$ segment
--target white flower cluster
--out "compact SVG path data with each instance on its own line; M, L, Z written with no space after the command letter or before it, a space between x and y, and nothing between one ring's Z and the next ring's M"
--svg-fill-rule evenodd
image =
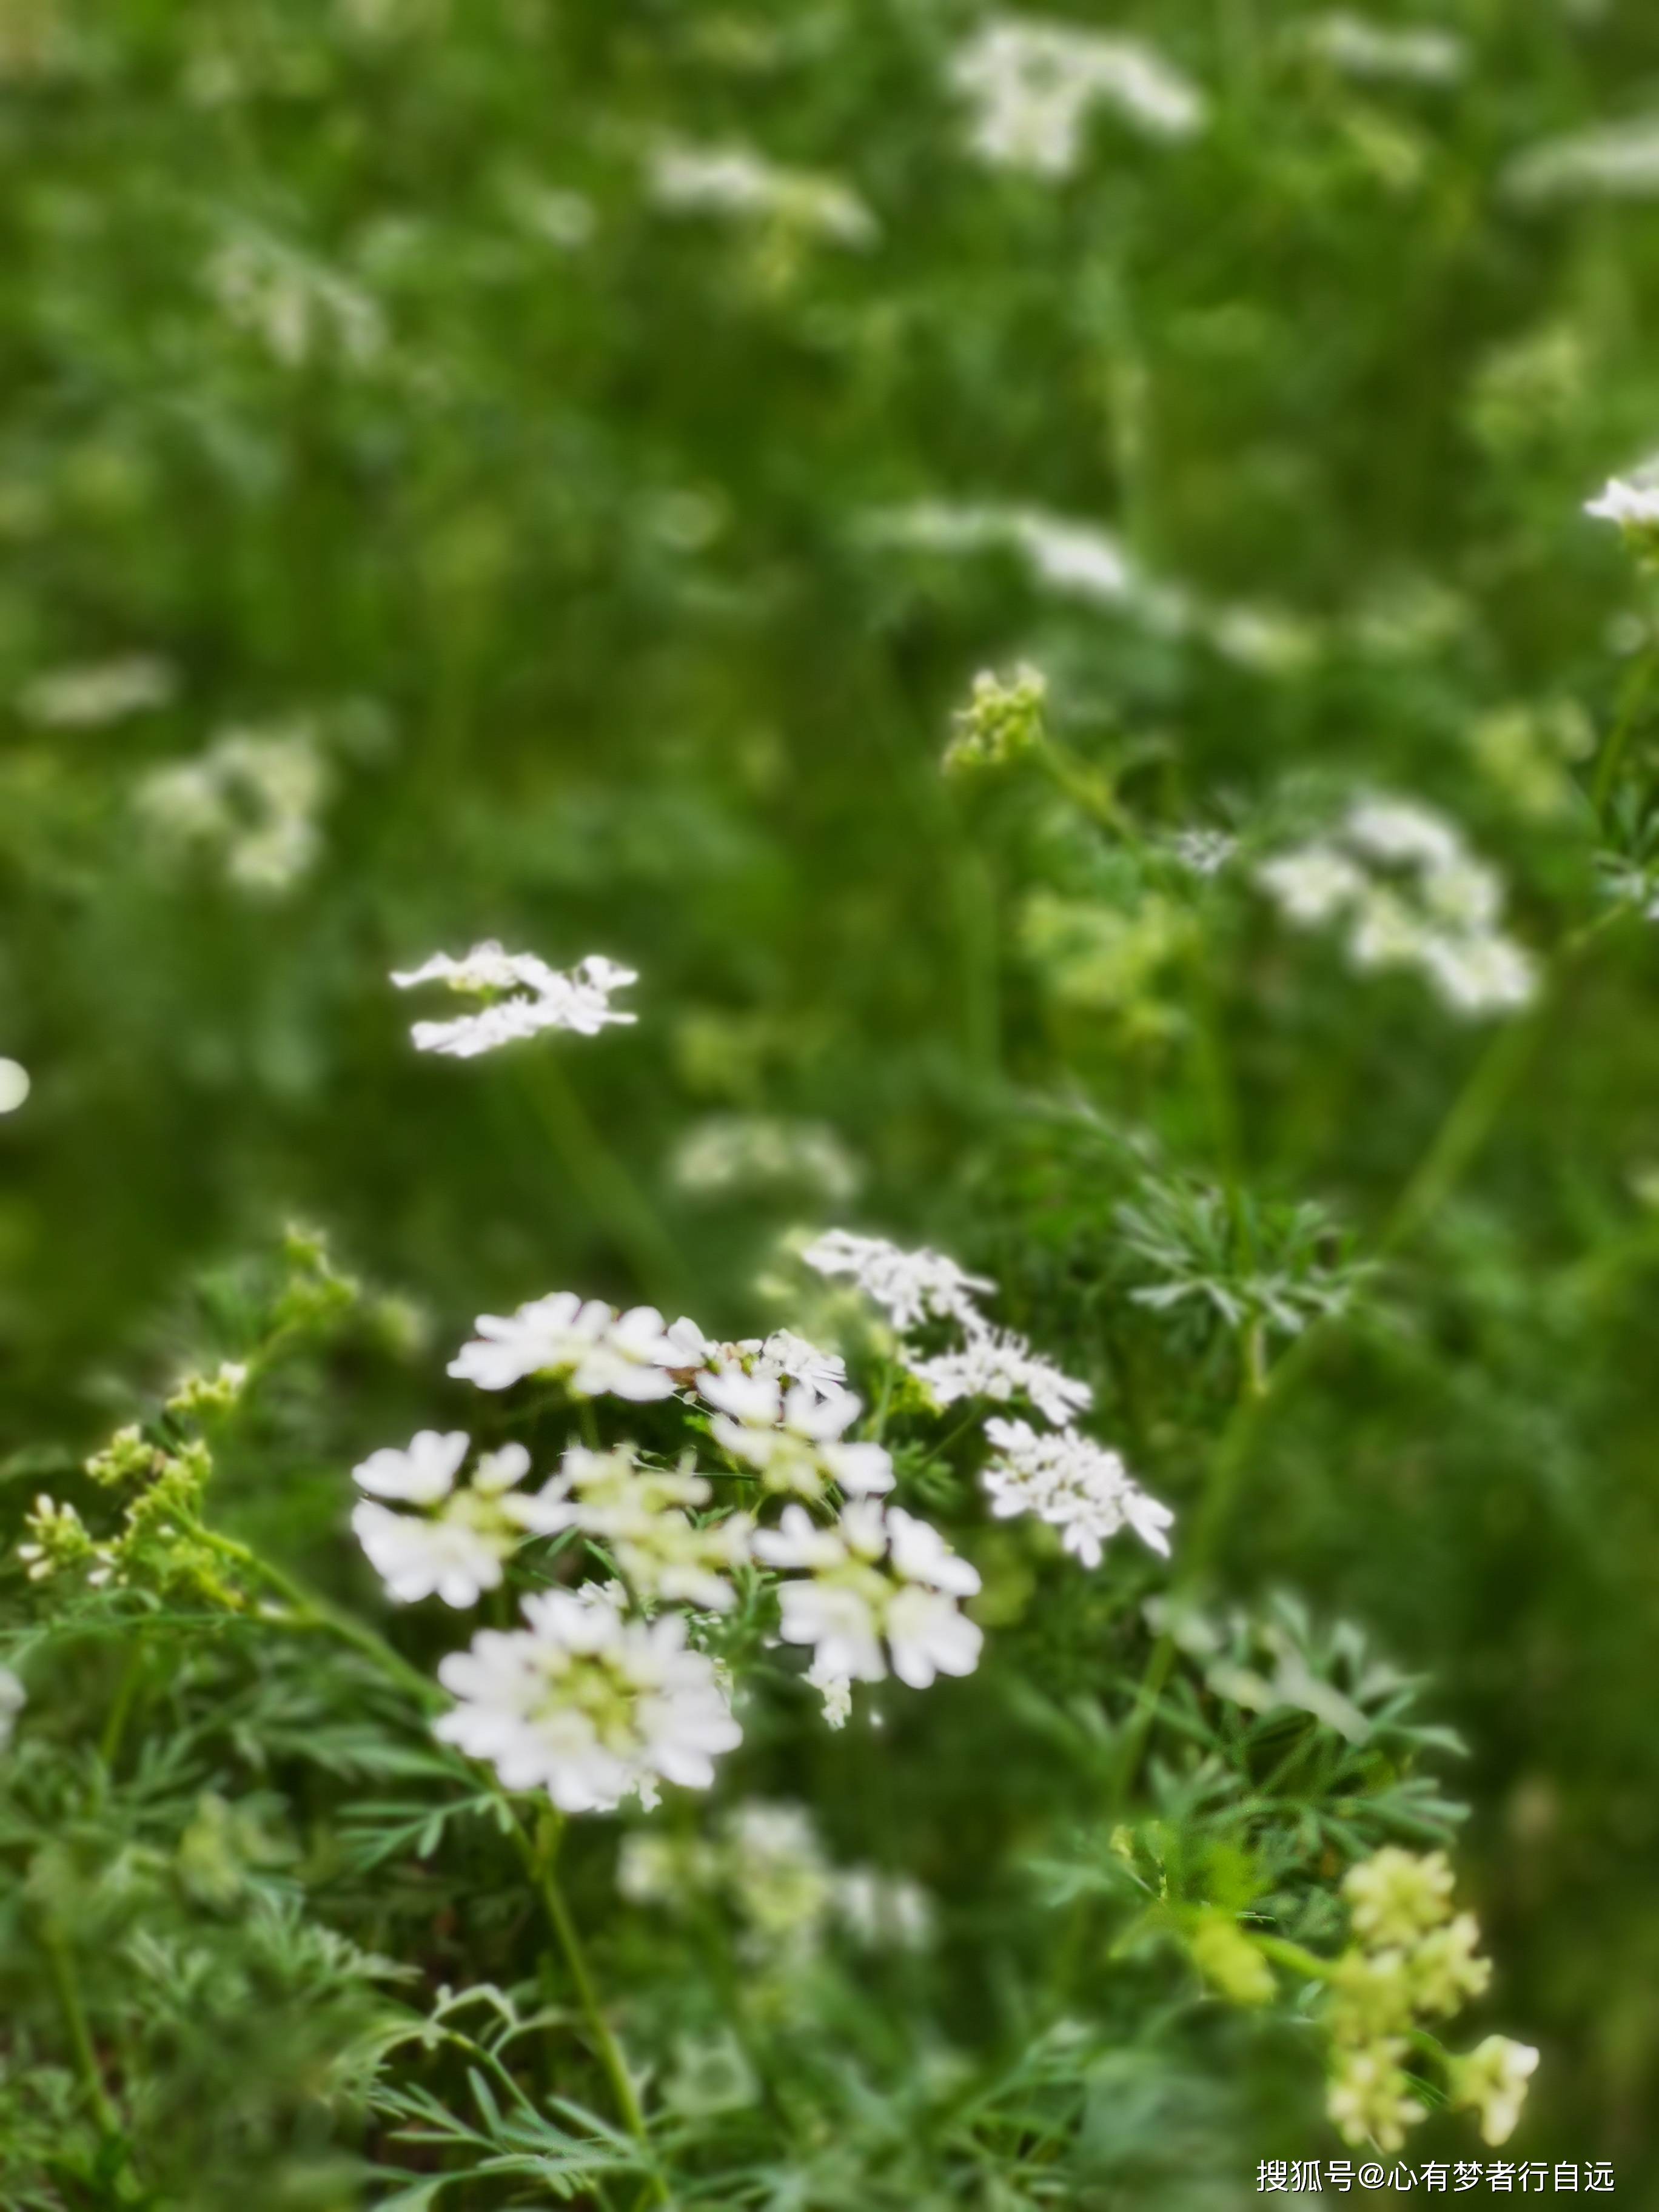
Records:
M1151 46L1134 38L1091 32L1073 24L1029 17L993 16L957 52L949 70L952 86L973 109L970 146L985 162L1052 178L1066 176L1078 166L1085 121L1096 106L1107 106L1152 137L1169 140L1188 137L1202 127L1206 105L1198 90Z
M741 147L709 148L672 143L658 147L651 158L647 175L649 193L658 207L673 215L711 215L730 219L768 222L852 248L868 247L879 234L875 216L854 191L833 177L777 165Z
M459 958L436 954L414 970L392 973L391 980L398 989L440 982L456 993L483 998L488 1002L478 1011L444 1021L417 1021L410 1031L416 1049L469 1059L549 1030L566 1030L592 1036L606 1025L633 1024L638 1017L611 1006L611 994L637 981L637 973L599 955L590 956L568 972L556 971L535 954L507 954L499 943L487 940Z
M1497 873L1471 856L1455 825L1414 801L1370 798L1354 805L1334 835L1280 854L1259 866L1256 879L1292 924L1307 928L1339 921L1344 927L1348 957L1359 969L1415 967L1452 1010L1474 1017L1520 1007L1529 1002L1536 988L1534 965L1525 950L1498 927L1504 897Z
M19 1061L0 1055L0 1116L17 1110L27 1102L32 1085L28 1072Z
M27 1692L19 1677L9 1668L0 1667L0 1752L8 1747L15 1732L17 1720L27 1702Z
M674 1392L674 1370L690 1364L655 1308L640 1307L621 1312L601 1300L585 1300L566 1291L526 1303L508 1316L482 1315L475 1321L476 1336L464 1346L447 1371L453 1377L489 1391L503 1390L532 1376L559 1381L576 1397L616 1396L641 1403L666 1397Z
M326 352L351 368L364 368L381 354L386 339L383 320L375 301L348 280L267 234L251 230L228 241L210 258L206 272L207 288L230 324L257 339L282 367L295 368Z
M354 1481L368 1494L354 1508L351 1527L393 1599L408 1604L434 1595L451 1607L466 1608L501 1583L505 1562L529 1534L551 1533L536 1500L517 1492L530 1468L529 1455L521 1444L511 1443L478 1460L470 1487L457 1491L455 1480L472 1441L466 1433L422 1431L405 1449L380 1449L353 1470ZM391 1510L380 1498L422 1510L406 1513Z
M229 730L196 758L155 769L140 780L135 802L148 827L173 847L216 854L229 883L253 895L281 895L310 870L322 849L318 818L330 787L328 768L307 727L299 726L274 732Z
M742 1924L741 1948L746 1961L759 1968L798 1970L817 1953L836 1928L867 1949L924 1948L933 1935L933 1902L918 1883L867 1866L838 1868L829 1859L806 1810L794 1804L750 1801L732 1808L711 1840L637 1830L624 1839L617 1869L619 1892L629 1901L684 1912L702 1897L721 1899Z
M1585 503L1584 511L1588 516L1615 523L1628 537L1649 544L1659 538L1659 482L1650 480L1645 471L1636 478L1612 478L1596 498Z
M440 1663L439 1678L458 1703L434 1724L439 1737L494 1766L508 1790L544 1790L564 1813L608 1812L632 1796L652 1804L663 1781L702 1790L712 1784L714 1758L735 1747L742 1735L709 1658L688 1647L684 1618L668 1613L648 1621L628 1619L601 1588L587 1585L579 1591L553 1590L524 1599L525 1629L480 1632L468 1651L452 1653Z
M1659 117L1650 115L1546 140L1520 153L1504 172L1501 183L1509 198L1522 204L1542 204L1562 200L1595 198L1632 199L1659 197Z
M785 1583L781 1591L781 1633L786 1642L813 1647L817 1668L830 1680L880 1681L890 1670L911 1688L926 1688L940 1674L966 1676L977 1666L982 1632L960 1611L958 1600L978 1593L981 1578L969 1563L958 1558L934 1528L901 1509L860 1498L845 1504L833 1526L816 1524L801 1504L786 1505L776 1530L761 1529L753 1539L754 1555L768 1566L799 1571L806 1578Z
M683 1191L710 1198L747 1188L778 1186L810 1190L828 1201L840 1203L855 1195L861 1179L859 1164L834 1130L825 1124L769 1115L714 1115L696 1124L676 1147L670 1169L673 1180Z
M972 1399L1000 1405L1023 1398L1054 1426L1053 1433L1041 1434L1024 1420L988 1419L985 1430L994 1449L983 1478L994 1516L1002 1519L1027 1512L1062 1530L1065 1547L1091 1569L1099 1566L1104 1542L1125 1526L1166 1556L1171 1512L1141 1490L1118 1455L1070 1425L1093 1401L1090 1386L1066 1375L1015 1333L994 1328L981 1312L974 1294L995 1290L988 1279L967 1274L951 1259L928 1250L905 1252L882 1240L835 1231L816 1241L802 1256L826 1276L848 1277L889 1315L901 1336L943 1322L963 1331L961 1346L929 1354L902 1343L899 1357L940 1407Z
M1397 27L1347 11L1334 11L1312 19L1304 33L1310 47L1340 72L1362 81L1395 80L1423 84L1451 84L1463 75L1468 59L1462 40L1452 32L1430 27Z
M534 1500L536 1533L553 1534L572 1528L607 1551L631 1592L647 1604L680 1603L712 1612L725 1612L734 1601L730 1574L748 1560L754 1522L740 1511L699 1526L690 1516L708 1506L714 1492L708 1481L687 1465L669 1470L650 1468L627 1445L606 1452L574 1445L565 1452L560 1474Z
M46 672L23 686L16 700L21 717L42 727L71 729L101 726L167 706L175 694L176 678L169 663L150 655L134 654L106 662Z

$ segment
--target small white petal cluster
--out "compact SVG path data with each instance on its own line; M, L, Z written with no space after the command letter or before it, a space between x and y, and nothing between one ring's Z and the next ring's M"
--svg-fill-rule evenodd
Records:
M726 1611L734 1599L729 1575L747 1560L753 1523L749 1515L736 1512L700 1526L690 1516L711 1501L711 1486L687 1465L669 1471L643 1465L634 1449L625 1444L606 1452L574 1445L566 1451L560 1473L533 1499L535 1532L551 1534L572 1528L606 1548L632 1593L645 1604L681 1603L713 1612Z
M806 1264L827 1277L850 1279L865 1295L883 1308L899 1331L910 1330L930 1320L951 1321L968 1328L981 1321L973 1294L995 1291L989 1279L970 1275L949 1258L925 1249L908 1252L883 1239L836 1229L820 1237L802 1254Z
M497 942L481 943L459 960L444 954L434 955L413 971L395 971L390 980L402 990L438 982L459 994L486 999L483 1009L443 1022L424 1021L413 1024L410 1036L417 1049L469 1059L549 1030L563 1030L592 1036L607 1025L634 1024L636 1015L611 1006L611 994L637 981L637 973L597 954L587 957L568 972L556 971L534 954L507 954Z
M329 769L307 727L297 726L274 732L229 730L198 757L152 769L136 786L135 802L146 826L170 847L208 852L217 858L227 879L239 890L256 896L283 894L313 866L323 848L319 818L330 789Z
M1349 958L1361 970L1414 967L1455 1012L1477 1017L1520 1008L1530 1002L1537 985L1533 963L1524 950L1498 927L1504 902L1497 873L1471 855L1455 825L1414 801L1378 798L1356 803L1334 835L1279 854L1259 866L1255 878L1288 920L1298 927L1342 926Z
M1650 115L1546 140L1519 153L1504 172L1500 184L1510 198L1523 205L1538 205L1569 199L1638 199L1659 197L1659 117Z
M488 1391L501 1391L532 1376L557 1381L575 1397L614 1396L641 1403L666 1398L675 1390L675 1371L690 1364L683 1348L665 1328L660 1311L649 1306L619 1311L607 1304L565 1291L526 1303L510 1316L480 1315L475 1322L476 1334L449 1364L447 1374Z
M1608 481L1601 495L1585 504L1583 513L1591 517L1613 522L1627 533L1646 540L1659 534L1659 483L1615 477Z
M0 1667L0 1752L9 1747L15 1729L17 1720L27 1702L27 1692L19 1677L9 1668Z
M544 1789L554 1805L568 1814L610 1811L631 1796L653 1803L662 1781L699 1790L711 1785L715 1758L736 1747L742 1735L708 1657L688 1647L684 1617L671 1613L648 1621L630 1620L599 1593L555 1590L523 1601L524 1629L481 1632L468 1651L449 1654L439 1666L440 1680L459 1702L434 1724L439 1737L494 1766L504 1787L514 1790Z
M1104 1545L1126 1525L1154 1551L1168 1557L1173 1512L1144 1492L1129 1474L1121 1455L1072 1429L1041 1434L1024 1421L993 1419L985 1425L994 1452L982 1478L994 1517L1007 1518L1029 1512L1061 1531L1063 1547L1091 1570L1100 1565Z
M890 1456L878 1443L844 1441L845 1433L863 1410L854 1394L838 1388L823 1394L803 1381L786 1385L777 1376L732 1368L699 1372L696 1385L699 1396L714 1410L710 1431L725 1451L756 1472L767 1489L817 1501L834 1486L850 1497L870 1497L892 1489L894 1479Z
M1371 81L1393 80L1425 84L1455 83L1464 73L1468 58L1462 40L1450 31L1428 27L1401 28L1346 11L1335 11L1314 18L1306 27L1304 34L1308 46L1339 71L1353 78Z
M951 555L999 550L1019 556L1038 588L1067 597L1082 599L1136 616L1158 634L1179 634L1189 625L1194 611L1186 593L1144 576L1118 538L1095 523L1020 505L926 501L875 511L866 523L872 541Z
M467 1608L501 1583L506 1561L530 1534L548 1533L538 1519L537 1500L515 1494L531 1464L524 1446L514 1443L478 1460L470 1487L457 1490L456 1479L471 1444L467 1433L422 1431L405 1449L383 1448L354 1469L354 1479L365 1495L352 1513L352 1528L394 1601L410 1604L434 1595L453 1608ZM421 1510L393 1511L382 1498Z
M902 1342L898 1357L940 1408L969 1399L1002 1405L1024 1398L1055 1429L1042 1435L1024 1420L988 1419L985 1431L995 1448L983 1480L997 1518L1030 1512L1065 1531L1065 1547L1092 1569L1099 1565L1104 1541L1126 1525L1165 1556L1173 1514L1139 1488L1118 1455L1070 1425L1093 1401L1092 1389L1035 1352L1024 1336L993 1327L975 1302L975 1293L995 1290L987 1279L969 1275L951 1259L930 1251L905 1252L883 1241L836 1231L817 1240L802 1256L822 1273L848 1276L890 1316L902 1337L942 1322L962 1330L961 1345L928 1354Z
M15 1060L0 1055L0 1115L15 1112L26 1103L31 1090L31 1079L26 1068Z
M977 1665L983 1634L960 1610L959 1601L979 1591L980 1577L970 1564L957 1556L935 1528L899 1508L886 1509L872 1499L854 1499L845 1505L834 1526L820 1526L798 1504L786 1505L777 1528L759 1530L752 1540L755 1556L767 1565L799 1571L804 1579L785 1583L781 1591L781 1634L785 1641L813 1648L817 1667L831 1678L875 1682L891 1671L909 1687L926 1688L940 1674L966 1675Z
M1489 2146L1498 2147L1507 2142L1519 2122L1531 2079L1539 2064L1539 2050L1499 2034L1489 2035L1468 2055L1453 2064L1452 2081L1454 2104L1477 2112L1483 2139Z
M43 727L68 729L101 726L166 706L175 694L176 678L171 665L154 656L136 654L102 663L47 672L26 684L18 695L17 708L24 719Z
M833 177L777 165L742 147L705 147L672 143L659 147L651 157L647 180L652 199L663 211L677 215L710 215L732 220L771 222L851 248L866 248L878 237L879 227L871 210L853 189Z
M862 1177L858 1164L832 1128L822 1123L763 1115L720 1114L696 1123L676 1149L670 1168L673 1180L682 1190L711 1199L738 1190L778 1186L808 1190L827 1200L840 1204L855 1195Z
M1096 106L1108 106L1151 137L1171 141L1189 137L1205 123L1206 102L1198 90L1150 46L1134 38L1095 33L1073 24L1026 16L993 16L957 52L950 67L951 83L972 110L969 144L986 163L1053 179L1068 175L1079 164L1085 123Z
M229 324L257 340L282 368L296 368L325 353L347 366L362 370L379 357L386 343L380 310L370 297L343 276L265 233L249 231L227 242L212 256L206 270L207 289Z

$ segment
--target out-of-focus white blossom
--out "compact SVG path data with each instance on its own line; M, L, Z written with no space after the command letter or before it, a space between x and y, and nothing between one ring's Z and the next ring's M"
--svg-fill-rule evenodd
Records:
M1551 138L1524 149L1511 160L1500 178L1501 187L1512 200L1522 204L1540 204L1559 200L1600 198L1648 198L1659 195L1659 117L1649 115Z
M626 1620L615 1604L558 1589L524 1600L524 1629L480 1632L468 1651L451 1654L440 1663L439 1678L458 1705L434 1724L439 1737L492 1765L508 1790L545 1790L552 1802L566 1814L611 1810L631 1796L653 1803L660 1781L706 1790L714 1780L714 1759L739 1743L741 1733L708 1657L687 1648L684 1620L670 1613L647 1622Z
M488 1390L502 1390L531 1376L557 1380L575 1396L612 1395L638 1402L665 1398L675 1388L672 1370L688 1364L656 1308L641 1307L621 1312L600 1300L584 1301L574 1292L559 1292L523 1304L511 1316L479 1315L474 1323L477 1334L448 1365L448 1375Z
M1127 1525L1152 1548L1167 1557L1173 1513L1139 1488L1118 1454L1071 1429L1042 1434L1023 1421L993 1419L985 1426L994 1452L981 1478L995 1517L1008 1518L1030 1512L1061 1531L1063 1547L1091 1569L1099 1565L1105 1543Z
M1193 621L1194 605L1185 592L1146 577L1117 538L1097 524L1026 506L927 501L875 511L867 520L872 542L953 555L997 550L1019 556L1038 588L1115 607L1160 634L1178 635Z
M174 672L168 663L152 655L131 655L106 662L49 672L33 679L17 694L17 708L24 719L45 728L100 727L168 704L178 688Z
M818 1237L802 1255L806 1264L825 1277L850 1279L864 1294L883 1308L900 1331L912 1330L928 1320L953 1321L966 1328L986 1326L974 1299L974 1293L993 1292L996 1286L990 1279L969 1274L950 1258L925 1249L908 1252L882 1239L836 1229Z
M9 1668L0 1667L0 1752L8 1747L15 1733L18 1717L27 1703L27 1692L19 1677Z
M350 367L362 369L379 357L385 347L386 331L380 309L372 298L341 275L265 233L249 230L228 240L210 258L206 272L207 289L231 325L256 338L279 365L294 369L325 353Z
M1357 2147L1372 2143L1389 2154L1402 2148L1407 2130L1425 2118L1425 2108L1411 2094L1411 2086L1401 2063L1407 2047L1402 2039L1385 2039L1343 2053L1327 2094L1327 2112L1343 2140Z
M855 1195L862 1176L857 1162L834 1131L825 1124L766 1115L720 1115L696 1123L675 1148L671 1163L672 1177L681 1189L702 1196L715 1197L734 1191L775 1186L808 1191L829 1203L842 1204Z
M529 1471L529 1455L521 1444L508 1444L479 1460L471 1486L457 1490L455 1480L471 1444L466 1433L422 1431L405 1449L386 1448L372 1455L352 1471L359 1488L371 1494L357 1502L352 1515L353 1530L393 1600L409 1604L433 1595L454 1608L470 1607L483 1592L501 1586L506 1561L529 1534L553 1532L537 1510L537 1500L510 1496ZM375 1500L388 1498L428 1510L398 1513Z
M700 1395L714 1411L710 1431L723 1449L755 1469L767 1488L818 1500L833 1484L852 1498L870 1496L890 1491L894 1479L890 1455L876 1443L842 1442L846 1431L863 1410L856 1395L839 1388L824 1395L800 1382L786 1386L776 1375L727 1368L699 1373L696 1384Z
M841 1730L851 1716L852 1683L847 1675L826 1666L816 1656L805 1679L820 1695L825 1724L833 1730Z
M852 248L869 247L880 234L874 214L855 191L835 177L776 165L747 149L669 143L657 148L650 159L647 179L652 200L664 211L678 215L708 215L742 221L770 222Z
M953 1553L936 1530L897 1507L886 1510L870 1500L856 1500L845 1506L833 1527L819 1527L799 1504L786 1506L778 1528L757 1532L753 1552L765 1565L800 1571L805 1578L784 1584L780 1593L782 1639L813 1647L818 1669L848 1680L878 1680L890 1669L910 1687L927 1687L939 1674L963 1675L974 1671L982 1643L981 1631L959 1610L958 1601L981 1587L976 1570Z
M1584 505L1586 515L1614 523L1632 539L1642 545L1659 544L1659 482L1615 477L1608 481L1601 495Z
M637 973L599 955L589 956L570 971L556 971L534 954L507 954L497 942L485 941L459 959L445 954L434 955L413 971L393 971L391 980L401 990L437 982L460 994L485 998L489 1002L479 1011L442 1022L422 1021L412 1025L411 1038L417 1049L461 1058L470 1058L552 1029L593 1036L609 1024L633 1024L637 1015L611 1006L612 994L637 981Z
M1176 831L1169 840L1170 856L1191 874L1206 878L1216 875L1229 864L1237 851L1237 839L1228 833L1209 829L1195 828Z
M1096 106L1109 106L1151 137L1169 140L1183 139L1200 129L1206 115L1204 97L1155 50L1139 39L1097 33L1071 23L1025 16L993 16L957 52L949 70L951 84L972 110L970 145L986 162L1055 179L1078 166L1086 120Z
M1523 949L1498 928L1504 902L1503 885L1493 871L1471 856L1455 825L1416 801L1375 798L1358 802L1333 834L1267 859L1256 869L1256 879L1291 921L1302 927L1340 923L1351 961L1363 970L1415 967L1452 1010L1474 1017L1517 1009L1529 1003L1537 988L1534 963Z
M1462 40L1454 33L1430 27L1400 27L1340 9L1315 18L1306 25L1303 33L1309 46L1343 74L1363 80L1395 80L1427 84L1450 84L1464 74L1468 58Z
M1477 2112L1483 2140L1490 2146L1497 2147L1506 2142L1517 2126L1532 2076L1540 2063L1538 2050L1496 2033L1485 2039L1471 2053L1451 2063L1452 2104Z
M1053 1364L1034 1352L1025 1339L1013 1332L978 1326L969 1329L963 1348L909 1363L910 1370L940 1407L972 1397L1002 1403L1024 1396L1049 1421L1062 1426L1091 1405L1093 1394L1089 1385L1066 1376Z
M418 1431L407 1448L380 1448L353 1469L353 1478L360 1488L375 1497L421 1505L436 1504L452 1493L458 1473L471 1444L467 1432ZM521 1473L527 1471L527 1454Z
M231 730L195 758L154 769L138 781L134 798L145 824L171 846L214 854L234 886L254 895L281 895L309 871L323 849L319 819L331 783L328 767L307 727L296 726L272 732Z
M26 1102L31 1091L31 1079L26 1068L15 1060L0 1055L0 1115L17 1111Z
M566 1451L559 1475L532 1500L536 1534L554 1534L573 1527L606 1547L634 1595L647 1603L679 1602L716 1613L728 1608L734 1597L729 1574L747 1559L752 1521L738 1512L700 1527L692 1521L691 1512L708 1505L712 1494L709 1484L688 1466L669 1470L647 1467L627 1445L605 1453L574 1445Z

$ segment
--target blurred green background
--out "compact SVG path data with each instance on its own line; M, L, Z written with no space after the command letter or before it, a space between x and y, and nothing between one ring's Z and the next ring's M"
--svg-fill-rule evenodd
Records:
M1204 131L1164 144L1103 113L1073 175L1035 179L975 161L946 68L975 15L943 0L712 6L537 0L123 0L100 9L0 0L0 1048L33 1079L0 1142L0 1477L21 1510L42 1447L88 1447L166 1357L183 1284L295 1217L326 1224L344 1261L415 1302L409 1359L348 1404L343 1450L453 1409L440 1358L471 1315L569 1284L751 1330L779 1233L834 1219L928 1238L1005 1281L1007 1316L1086 1372L1149 1486L1188 1510L1214 1423L1214 1382L1196 1362L1189 1408L1136 1393L1148 1319L1128 1302L1115 1214L1147 1168L1215 1173L1180 963L1123 856L1032 781L947 786L938 760L974 672L1026 659L1047 672L1055 723L1152 830L1250 828L1297 797L1378 784L1442 805L1510 876L1516 932L1542 951L1597 909L1586 765L1653 638L1641 576L1582 501L1659 441L1659 16L1644 0L1457 0L1378 18L1462 37L1462 70L1424 83L1338 67L1294 9L1221 0L1068 11L1152 37L1209 100ZM1467 1881L1490 1930L1505 2024L1545 2051L1522 2154L1612 2158L1639 2191L1659 2094L1659 1511L1654 1295L1659 1268L1659 957L1638 927L1610 932L1575 973L1498 1137L1261 1439L1221 1561L1231 1592L1289 1585L1367 1621L1472 1744ZM1408 981L1357 981L1222 878L1204 954L1237 1079L1244 1171L1264 1199L1319 1199L1361 1237L1378 1226L1483 1045ZM493 935L562 965L597 950L639 967L638 1029L465 1066L416 1056L388 970ZM663 142L750 149L856 191L869 223L838 235L813 197L736 216L674 208L652 184ZM1042 512L1110 535L1133 566L1128 589L1047 579L1005 521L951 544L921 506ZM1637 856L1659 750L1638 701L1618 818ZM1619 125L1636 153L1536 164L1532 149Z

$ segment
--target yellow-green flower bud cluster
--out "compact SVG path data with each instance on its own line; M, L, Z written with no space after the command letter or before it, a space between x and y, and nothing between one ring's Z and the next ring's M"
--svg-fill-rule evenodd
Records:
M1043 714L1047 687L1043 675L1030 666L1021 665L1008 683L985 671L974 678L969 704L953 716L953 733L941 765L947 775L1002 768L1040 743L1044 733Z

